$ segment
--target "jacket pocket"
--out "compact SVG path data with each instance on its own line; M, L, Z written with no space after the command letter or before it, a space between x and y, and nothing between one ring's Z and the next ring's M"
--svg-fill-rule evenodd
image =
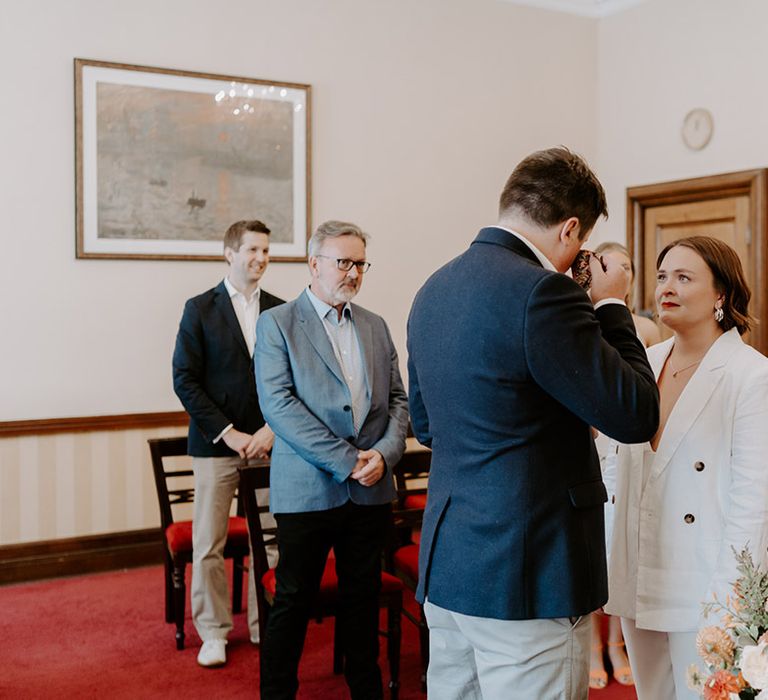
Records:
M602 480L596 480L575 485L568 489L569 496L572 504L575 508L587 508L601 506L608 500L607 490Z

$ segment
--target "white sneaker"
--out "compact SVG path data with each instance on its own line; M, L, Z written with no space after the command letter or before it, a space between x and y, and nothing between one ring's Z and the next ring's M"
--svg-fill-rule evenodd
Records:
M227 639L211 639L204 642L198 654L197 659L198 664L205 667L212 667L224 665L226 662L226 649Z

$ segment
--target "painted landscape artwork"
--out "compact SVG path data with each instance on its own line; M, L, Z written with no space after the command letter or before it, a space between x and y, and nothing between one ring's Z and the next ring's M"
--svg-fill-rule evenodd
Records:
M177 259L221 257L222 235L234 221L260 218L271 230L272 259L299 260L305 256L309 195L309 86L242 79L76 60L77 73L78 187L78 257L156 257Z
M292 167L292 104L258 99L249 100L255 111L236 115L204 94L100 83L97 87L98 141L98 236L108 238L220 240L228 225L240 219L260 218L269 224L274 242L289 242L293 236Z

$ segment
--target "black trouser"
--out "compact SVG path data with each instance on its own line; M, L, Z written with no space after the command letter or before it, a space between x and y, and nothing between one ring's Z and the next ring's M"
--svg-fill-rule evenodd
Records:
M379 594L381 586L381 555L390 515L390 505L362 506L349 501L343 506L329 510L303 513L277 514L279 557L276 573L276 594L261 648L261 700L281 700L294 698L298 688L297 672L309 620L329 551L334 547L339 591L337 628L345 661L344 672L353 700L374 700L383 697L381 674L378 664L378 643Z

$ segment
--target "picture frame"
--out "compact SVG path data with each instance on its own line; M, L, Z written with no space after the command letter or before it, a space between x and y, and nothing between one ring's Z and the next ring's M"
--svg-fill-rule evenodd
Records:
M269 227L271 261L306 262L306 246L310 230L311 192L311 85L117 63L75 58L76 183L76 257L110 259L223 260L222 239L227 228L238 220L259 219Z

